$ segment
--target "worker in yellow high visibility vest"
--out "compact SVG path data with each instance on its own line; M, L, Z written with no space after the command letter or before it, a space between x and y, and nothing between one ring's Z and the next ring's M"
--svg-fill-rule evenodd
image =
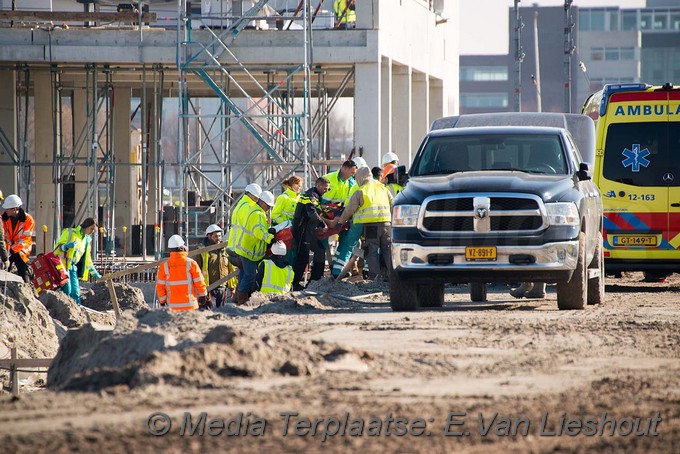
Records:
M359 170L356 175L358 185L350 197L341 216L330 224L331 228L335 224L342 224L352 218L354 224L363 226L363 233L368 246L368 254L367 261L369 268L368 277L375 280L380 274L380 260L381 256L389 271L391 267L391 210L392 196L382 183L372 178L371 170L366 167Z
M91 235L96 231L97 227L96 221L92 218L86 218L80 225L74 228L69 228L63 229L60 237L55 245L54 254L62 258L63 264L69 275L69 282L60 288L80 305L81 301L80 293L79 278L84 281L88 281L90 275L98 280L101 276L94 267L91 257Z
M246 186L243 195L236 203L232 211L230 227L227 240L227 252L233 265L239 268L242 267L240 256L234 252L235 243L237 236L240 236L241 228L245 223L245 217L250 212L251 208L257 204L258 199L262 192L261 187L255 183L251 183Z
M285 259L287 251L285 244L281 241L277 241L272 244L271 249L272 256L262 261L258 266L257 279L261 293L268 294L284 294L290 292L293 282L294 273L292 268Z
M334 0L334 11L336 15L337 25L337 29L346 29L355 28L356 23L355 0Z

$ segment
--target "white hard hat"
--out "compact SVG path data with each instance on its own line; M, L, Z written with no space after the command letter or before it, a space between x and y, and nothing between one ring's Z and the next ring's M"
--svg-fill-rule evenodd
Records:
M394 153L392 152L384 153L381 163L383 166L394 161L399 161L399 157Z
M254 183L250 183L252 184L248 184L245 188L245 192L250 194L254 196L255 197L260 197L261 193L262 193L262 189L259 184Z
M8 209L20 207L22 205L22 201L20 197L14 194L12 194L6 198L2 206L4 210L5 209Z
M273 207L275 203L275 198L273 194L269 191L264 191L260 194L259 199L271 207Z
M286 255L287 251L286 244L282 241L278 240L272 244L271 247L271 253L274 255L278 256L282 256Z
M368 167L368 165L366 161L363 157L357 157L353 159L353 160L357 166L357 168Z
M177 248L181 247L185 245L185 243L183 239L180 235L175 234L170 237L168 241L168 248L171 249Z
M223 230L221 227L215 224L210 224L206 229L205 234L206 236L215 232L222 232Z

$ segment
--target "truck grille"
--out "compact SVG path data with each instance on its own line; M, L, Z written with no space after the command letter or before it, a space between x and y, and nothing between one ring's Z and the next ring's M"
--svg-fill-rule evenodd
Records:
M479 233L525 233L534 232L548 226L542 214L542 201L536 196L524 195L512 196L496 194L467 194L456 196L434 196L425 201L425 207L421 221L421 229L430 232Z

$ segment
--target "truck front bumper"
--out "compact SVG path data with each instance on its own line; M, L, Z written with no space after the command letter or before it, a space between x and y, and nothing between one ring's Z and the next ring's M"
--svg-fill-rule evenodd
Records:
M396 274L401 278L409 278L426 281L433 278L451 282L507 282L530 281L557 282L568 281L577 265L579 248L578 240L527 246L496 246L496 259L492 261L467 261L464 246L422 246L415 244L393 243L391 250L392 265Z

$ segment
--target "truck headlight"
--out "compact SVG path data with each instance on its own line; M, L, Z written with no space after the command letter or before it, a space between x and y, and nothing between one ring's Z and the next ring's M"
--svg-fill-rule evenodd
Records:
M416 227L420 206L418 205L398 205L393 208L392 223L392 227Z
M571 202L560 202L556 203L548 203L545 205L550 225L571 226L578 226L580 222L579 212L575 204Z

